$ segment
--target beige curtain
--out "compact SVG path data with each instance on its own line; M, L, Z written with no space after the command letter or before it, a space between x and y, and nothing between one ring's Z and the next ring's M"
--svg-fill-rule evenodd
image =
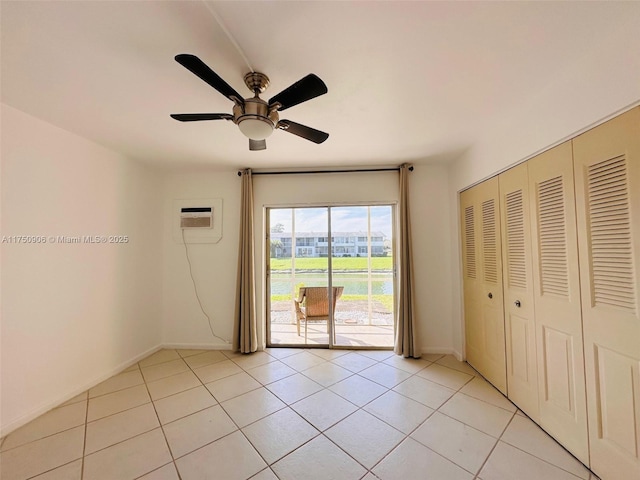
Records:
M242 170L241 215L237 283L233 349L242 353L256 352L258 346L257 335L254 263L253 205L253 191L251 169Z
M400 212L399 253L398 309L396 323L396 332L394 352L405 357L419 358L421 354L418 344L417 321L415 317L412 256L408 177L410 165L404 164L399 168L400 178L400 201L399 208Z

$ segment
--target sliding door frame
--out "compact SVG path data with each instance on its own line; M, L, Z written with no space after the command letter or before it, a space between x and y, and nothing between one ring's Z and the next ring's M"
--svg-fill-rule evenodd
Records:
M264 293L265 343L268 348L313 348L336 349L365 350L393 350L393 346L365 346L335 345L335 323L332 298L333 294L332 243L331 209L342 207L372 207L387 206L391 207L391 221L392 227L391 250L393 254L392 270L393 286L393 325L394 339L396 334L397 292L398 288L397 281L397 261L398 257L396 236L398 231L397 218L398 201L387 202L383 201L371 202L310 203L302 204L276 204L263 206L263 221L264 239L263 250L265 258L265 282ZM327 284L329 299L329 339L328 344L310 344L306 343L298 344L271 344L271 259L270 242L271 238L270 223L270 211L277 209L303 209L306 208L327 208L327 239L328 257L327 273L328 279ZM295 267L295 215L293 215L292 226L292 273ZM368 247L368 257L372 250ZM367 227L370 231L370 222ZM369 237L372 232L368 231Z

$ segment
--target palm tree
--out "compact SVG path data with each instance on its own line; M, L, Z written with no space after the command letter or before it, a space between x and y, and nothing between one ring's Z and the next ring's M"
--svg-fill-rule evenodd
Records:
M278 258L279 255L282 249L283 245L280 239L271 239L270 244L270 253L272 258Z

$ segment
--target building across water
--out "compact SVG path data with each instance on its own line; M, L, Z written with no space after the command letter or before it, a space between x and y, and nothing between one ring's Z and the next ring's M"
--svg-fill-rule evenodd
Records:
M272 232L270 236L271 248L271 256L275 258L291 257L294 248L296 257L328 257L329 241L327 232L296 232L295 241L290 232ZM384 232L372 231L369 238L367 231L357 232L332 232L331 243L332 257L365 257L370 256L386 256L391 244L386 244Z

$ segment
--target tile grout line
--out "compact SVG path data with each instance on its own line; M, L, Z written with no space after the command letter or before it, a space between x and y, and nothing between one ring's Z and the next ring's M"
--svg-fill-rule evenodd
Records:
M103 451L107 449L115 446L124 443L129 440L140 437L146 434L155 430L159 429L161 427L155 427L145 431L119 441L95 451L86 456L90 456ZM153 471L161 467L158 467L151 471ZM142 475L144 476L150 472L148 472ZM72 463L71 461L66 463ZM80 459L76 459L75 461Z
M168 441L165 434L162 422L161 422L154 402L148 389L147 382L142 371L142 369L138 363L138 368L139 368L143 377L145 387L149 396L149 400L153 407L161 430L168 450L171 456L172 461L156 468L137 477L137 479L141 478L162 468L166 466L171 464L173 465L179 480L181 479L181 476L174 459L172 450L168 444ZM180 354L176 350L176 353Z
M192 451L186 453L178 458L183 458L191 454L216 442L233 434L233 433L240 432L248 443L249 443L256 452L267 466L266 468L270 468L269 464L251 442L249 439L236 422L218 400L211 392L206 386L206 385L195 372L190 365L187 364L192 373L197 377L201 384L218 404L222 410L236 427L236 430L220 437L197 448ZM235 364L245 373L249 374L243 367L233 362ZM175 462L176 460L174 458L174 464L180 479L180 473ZM169 449L173 459L173 453L168 445ZM168 444L168 440L165 434L165 440ZM260 470L260 471L253 475L254 476L265 469ZM275 412L270 413L272 414L275 413L283 409L280 409ZM261 388L265 388L263 384L261 384ZM231 358L227 357L229 360L233 361ZM232 375L227 376L222 378L227 378ZM231 398L236 398L241 395L236 396ZM250 390L251 391L258 390L256 389ZM284 401L283 403L288 406ZM214 362L215 364L220 362ZM164 428L163 430L162 430L164 435ZM206 408L211 408L210 406ZM185 416L181 418L186 418Z
M502 437L498 440L524 453L525 454L535 458L549 465L565 472L581 480L588 480L590 479L585 479L569 471L564 468L536 455L533 453L525 450L502 439ZM567 451L573 458L577 461L591 474L594 473L583 464ZM502 435L504 435L504 431Z
M498 408L510 414L517 414L517 406L515 411L512 411L496 405L490 402L472 396L467 394L467 393L460 391L456 391L456 394L460 394L471 399L476 401L481 402L486 405L493 407ZM443 403L447 403L447 402L456 395L454 394L445 402ZM451 416L444 413L442 411L443 415ZM438 409L440 408L439 406Z
M83 439L83 453L81 457L69 461L37 473L27 478L31 479L50 472L73 463L81 459L81 479L82 477L82 471L84 460L84 442L86 442L86 409L85 411L85 423L84 421L85 433ZM64 429L49 435L44 436L16 446L9 449L2 453L8 452L51 437L76 429L83 426L83 424L80 424ZM0 448L6 439L9 435L6 435L0 443ZM59 408L55 407L49 411ZM88 400L86 408L88 409ZM79 403L82 401L73 403ZM1 474L1 467L0 472Z
M322 436L356 462L356 463L364 468L366 472L363 478L369 474L376 476L377 479L378 477L371 471L402 443L408 438L410 434L406 434L384 420L364 410L364 407L384 395L392 391L398 385L408 380L420 371L434 363L435 362L431 362L427 365L421 369L413 373L407 371L396 367L385 362L389 357L382 359L373 359L370 357L366 357L372 359L375 363L365 368L360 370L360 372L354 372L348 377L332 384L328 386L321 385L325 391L326 390L339 396L356 407L356 410L345 417L339 420L325 429L321 431L319 436ZM336 425L357 413L358 411L362 411L367 414L372 415L377 419L391 428L397 431L404 436L396 445L371 467L367 467L336 443L329 437L325 433ZM353 377L354 375L358 375L359 377L372 382L386 389L384 392L372 399L364 405L360 406L355 404L348 399L341 396L330 390L331 386ZM391 367L410 374L406 379L400 382L392 387L388 387L373 380L362 376L358 373L381 364ZM334 359L330 359L325 362L344 368L346 368L333 362ZM426 421L436 411L432 409L433 411L427 418L416 427L416 429ZM298 412L294 410L299 416L308 422L305 418L301 416ZM302 447L304 444L293 450L295 451ZM412 401L416 401L415 400L405 397ZM314 368L310 367L304 371ZM303 371L298 373L302 373L304 376ZM288 455L294 452L290 452ZM396 393L400 393L393 391ZM416 430L414 429L412 432Z
M159 470L169 465L175 464L173 463L175 462L171 461L156 468L139 476L138 476L131 480L138 480ZM181 478L178 471L178 479L181 480ZM176 471L177 473L177 468Z
M507 424L504 428L501 434L497 439L494 445L486 457L484 461L480 467L474 478L477 478L480 474L491 457L501 440L500 440L502 436L511 423L512 423L513 419L517 413L517 412L513 414L511 418Z
M436 360L413 374L411 375L421 377L417 375L420 372L434 364L435 364L448 369L471 376L471 378L469 379L456 390L452 389L450 386L444 385L429 379L424 379L444 387L454 390L454 394L445 401L436 409L432 409L433 411L428 417L415 428L400 442L386 455L376 463L372 469L379 464L395 450L398 446L409 438L410 438L439 456L461 469L477 478L477 477L500 440L502 435L517 413L517 408L515 412L508 412L512 413L512 417L507 424L498 438L489 435L482 431L448 415L439 411L441 407L448 403L455 395L459 393L497 408L502 408L483 400L468 395L462 391L463 388L474 380L478 375L472 374L448 367L445 365L438 364ZM485 459L478 472L479 473L474 474L454 461L435 451L428 446L423 444L411 436L414 432L427 422L436 412L446 416L466 426L491 437L495 439L496 441L493 447ZM408 397L407 397L400 392L395 391L394 388L402 383L409 380L411 376L405 380L392 388L388 390L393 391L411 400L416 401ZM502 410L509 411L504 408L503 407ZM442 358L441 356L438 360Z
M48 439L55 436L83 426L84 422L78 424L50 434L29 441L15 446L2 451L2 453L9 452L43 440Z
M500 439L486 433L476 428L466 424L452 417L447 417L453 420L463 424L465 426L483 434L492 438L495 442L489 453L488 453L480 467L477 473L474 474L473 472L455 462L444 455L434 450L429 446L424 444L417 439L411 436L416 430L430 419L435 413L439 413L446 416L446 414L441 413L436 410L419 426L415 428L411 435L406 435L418 443L431 451L462 469L475 477L479 472L482 468L490 456L493 450L500 440ZM511 419L507 424L507 427L510 423Z
M229 415L226 412L220 403L206 386L202 379L198 376L194 369L185 359L189 357L183 357L178 351L178 349L175 349L176 352L183 361L184 361L188 368L198 380L200 383L200 385L189 389L178 392L158 400L160 400L185 392L183 391L191 390L203 386L207 392L217 403L229 418L233 421ZM155 402L152 398L152 402L154 405L154 409L156 409L156 414L162 430L164 438L168 448L173 460L173 464L176 471L179 479L183 478L177 466L176 459L170 446L164 430L164 427L160 419L155 406ZM182 458L208 445L229 435L235 432L231 432L231 433L223 436L194 450L194 451L185 453L185 455L177 458ZM177 421L181 419L200 412L213 407L207 407L204 409L202 409L197 412L194 412L189 415L180 418L173 421ZM212 365L216 363L220 363L220 361L209 364L203 365L201 367ZM225 354L223 350L222 353L228 360L232 360ZM202 353L208 353L207 351ZM150 397L151 397L150 391L149 393Z
M180 473L178 470L174 455L172 450L170 446L161 420L159 417L155 403L151 395L146 379L141 371L143 378L145 387L156 416L158 423L164 439L168 451L171 457L174 468L177 473L179 480L181 477ZM145 472L142 476L146 475L158 469L163 467L164 465L148 472ZM139 369L142 370L142 367L138 364ZM182 358L176 350L175 350L178 355Z
M361 407L362 410L372 415L391 427L399 431L405 436L388 452L373 465L367 472L377 477L372 470L382 462L405 441L410 438L411 434L423 425L437 410L430 407L424 404L404 395L401 393L394 390L397 386L416 376L421 371L435 363L435 361L429 361L429 363L417 371L412 373L411 372L409 377L390 388L383 385L388 390L382 394ZM393 392L405 398L428 408L433 411L418 425L407 434L404 432L399 430L394 426L384 420L379 418L375 415L364 410L364 407L389 392ZM391 365L385 363L385 365L391 366L394 368L398 368ZM384 363L384 361L378 363ZM403 371L402 369L398 369Z
M134 387L142 385L145 383L144 378L140 370L140 375L143 381L142 383L136 384L121 388L98 395L91 397L89 393L91 389L96 388L99 384L87 390L88 400L104 397L104 396L121 392L130 388L134 388ZM133 373L134 371L129 372L122 372L111 377L110 379L115 377L124 373ZM100 382L103 383L105 382Z
M128 411L132 409L137 408L151 402L151 400L149 397L149 401L130 407L125 408L122 410L99 417L95 418L89 421L87 417L87 423L93 423L99 421L103 419L108 418L123 412ZM141 387L146 385L144 383L136 385L120 390L111 393L115 393L121 393L132 389ZM101 398L102 397L94 397L90 400ZM102 396L110 395L110 393ZM146 391L146 386L145 389Z
M268 464L269 468L287 456L292 454L306 445L319 437L323 437L342 452L350 458L359 465L365 469L365 473L363 479L369 472L370 474L370 469L364 465L349 453L337 444L329 437L324 433L339 423L345 420L359 411L363 408L359 406L347 399L330 390L330 386L352 377L358 374L353 372L350 376L343 379L328 386L325 386L306 376L303 372L310 369L316 366L312 366L302 371L297 371L306 378L322 387L322 389L307 396L300 399L296 400L293 404L297 403L313 395L322 392L324 389L338 396L356 407L356 410L352 412L345 417L337 421L323 430L320 430L308 420L304 417L296 410L291 407L292 404L290 404L281 399L286 405L286 408L290 409L304 421L317 431L320 432L316 435L295 448L290 452L287 453L271 464ZM332 359L327 359L317 356L324 359L324 363L332 363L330 364L344 368L339 365L333 363ZM376 360L374 364L366 368L369 368L381 362L381 361ZM390 390L388 387L382 386L388 390L379 396L386 394ZM394 426L389 426L393 429L397 430ZM261 419L255 422L260 421Z
M87 438L88 423L89 403L90 399L89 398L89 392L87 389L86 396L86 403L85 418L84 427L83 446L81 462L81 469L80 480L83 480L84 476L85 464L85 458Z
M495 439L496 440L493 446L489 452L480 466L477 472L474 476L475 480L480 474L480 473L491 456L493 452L499 443L502 436L517 414L517 406L515 412L508 412L513 414L497 438L482 431L455 418L450 416L443 412L440 412L439 409L447 403L454 396L459 393L497 408L502 408L485 401L471 396L461 391L465 386L472 382L477 376L474 375L471 380L467 382L453 395L436 410L437 412L463 424ZM487 380L480 376L479 378L483 378L485 381ZM496 389L501 395L502 393ZM490 385L495 389L491 383ZM509 410L503 409L503 410L507 411ZM462 467L458 465L461 469Z
M198 448L192 452L185 454L185 456L190 454L213 443L234 433L238 431L243 435L246 440L252 447L264 462L266 467L250 477L251 479L263 471L269 469L277 478L277 474L273 471L272 466L283 458L289 455L316 438L323 435L323 432L320 431L303 417L296 411L292 409L290 404L283 399L279 397L274 393L269 390L266 385L261 382L253 377L244 367L234 362L242 371L250 376L256 380L260 384L260 388L264 388L281 401L285 406L266 416L258 419L248 424L241 428L222 405L221 402L217 402L221 408L234 424L237 428L237 430L204 445ZM255 446L247 436L243 430L243 428L246 428L262 420L267 417L288 408L291 410L303 420L313 427L319 433L313 437L297 447L292 451L287 453L280 458L274 462L270 464L258 450ZM297 372L278 380L280 380L299 373L301 374L303 373L288 365L283 362L279 362L288 366ZM254 389L226 400L225 401L233 399L243 395L246 393L257 390L258 388ZM250 368L257 368L264 365L275 362L267 362L267 363ZM277 358L272 356L276 361L281 361ZM227 378L232 375L227 376L222 378ZM297 355L297 353L291 355L289 356ZM264 353L268 355L268 351ZM215 400L215 397L212 393L212 395ZM275 383L274 381L269 383ZM229 359L233 361L230 357ZM301 399L296 401L303 400ZM206 387L206 383L204 386Z
M576 457L565 447L557 440L552 436L541 426L524 412L519 409L515 412L521 411L527 420L531 421L536 427L544 432L551 440L565 451L569 455L581 465L588 471L590 476L592 475L595 476L596 474L586 465L582 462ZM513 447L518 449L526 453L542 460L575 476L578 476L557 465L553 464L546 460L537 456L530 452L528 452L519 447L508 442L503 441ZM590 478L581 480L591 480Z
M364 465L351 454L345 450L328 436L324 433L326 432L343 421L357 413L357 412L362 410L363 412L367 413L369 412L364 411L363 408L355 404L348 399L343 399L350 403L356 407L356 410L345 417L337 421L333 424L324 429L325 430L320 431L320 435L322 436L339 449L343 452L358 464L364 468L366 473L363 477L364 478L369 472L370 474L370 468L369 468ZM328 388L332 385L334 385L340 382L336 382L328 386L323 386L323 389L340 396L339 395L332 391ZM375 398L378 398L386 393L391 390L386 386L382 385L383 387L387 389L387 391ZM376 361L376 363L366 368L370 368L382 362L380 361ZM338 366L340 365L334 364L333 364L332 360L328 360L327 362ZM358 374L356 374L355 373L350 376L344 379L350 378ZM386 425L388 425L398 431L400 431L398 429L388 424ZM372 399L371 401L366 404L370 403L376 399ZM299 415L304 419L305 418L298 414ZM313 427L317 429L315 426ZM296 413L298 413L297 410ZM361 377L364 378L366 377ZM404 432L399 432L402 433ZM316 438L318 437L313 437Z
M163 425L160 419L154 402L148 389L147 383L143 373L141 372L144 382L145 387L149 396L150 402L154 409L161 430L168 450L172 458L171 462L167 463L156 468L137 477L136 476L136 480L141 478L147 475L163 468L168 465L173 465L179 480L181 480L181 476L174 459L173 453L168 443L164 430ZM138 365L138 369L142 370L140 366Z
M331 384L327 386L320 384L313 379L303 374L303 372L322 364L319 364L298 372L306 378L319 385L323 388L322 389L301 399L296 400L293 404L297 403L307 398L324 390L326 390L338 396L346 401L356 407L356 410L352 412L345 417L337 421L323 430L319 430L316 426L312 424L305 418L296 410L291 407L292 404L290 404L281 399L281 400L288 406L284 408L289 408L304 421L313 427L319 434L313 437L297 447L292 451L287 453L274 462L269 467L274 464L278 462L287 456L293 453L312 441L317 438L321 436L332 444L355 462L364 468L366 473L363 477L370 473L371 473L371 469L365 466L348 452L326 435L325 431L326 432L333 427L343 421L355 414L361 410L367 413L361 406L355 404L349 400L330 390L331 386L354 376L359 374L346 369L352 374L347 377ZM323 364L328 363L338 367L345 368L340 365L333 363L333 359L326 359L323 357L317 356L324 360ZM382 388L386 388L386 392L385 392L371 400L367 404L391 390L391 389L381 384ZM376 360L372 359L375 363L372 365L363 369L370 368L378 364L382 363L382 360ZM392 428L397 431L404 435L404 432L401 432L391 425L387 424ZM266 388L266 384L262 386ZM378 384L377 382L372 382ZM260 421L261 419L255 422ZM366 379L370 381L372 380Z
M136 434L132 436L116 442L110 445L101 448L95 451L90 453L89 455L85 455L84 450L82 459L83 467L82 478L84 475L84 461L86 456L89 456L115 446L123 443L129 440L139 437L148 433L154 430L159 427L155 427ZM85 422L85 445L84 449L86 450L86 431L89 423L90 423L117 415L121 413L129 411L151 403L155 411L155 405L153 405L153 402L150 398L150 401L140 405L134 407L128 408L120 412L117 412L93 421L91 422ZM145 385L146 388L146 383L142 383L144 384L137 385L130 387L126 388L133 388ZM88 400L87 402L87 417L88 415ZM142 476L143 476L151 472L145 472ZM122 391L126 389L116 391L118 392ZM160 468L164 466L164 465L157 467ZM98 398L97 396L93 398ZM152 471L156 470L157 468L153 470Z
M484 377L480 376L482 378L515 407L516 410L498 438L496 445L501 441L519 450L524 453L533 457L547 464L564 471L582 480L590 480L588 479L582 479L578 476L560 466L553 463L549 461L508 442L501 439L506 431L518 414L519 409L517 405L513 404L513 402L488 381ZM554 438L550 435L539 425L523 412L528 419L535 424L535 426L562 448L568 454L587 470L590 474L594 473L585 465L572 454ZM459 392L472 398L494 406L499 408L503 408L498 406L467 394L463 392ZM441 414L446 415L445 412ZM503 409L507 411L509 410Z
M396 384L392 387L388 387L369 378L360 375L361 372L378 364L382 363L393 368L398 368L384 363L385 358L382 360L376 360L376 363L359 371L344 379L334 383L324 388L337 395L357 407L356 411L344 418L347 418L355 413L359 410L361 410L375 417L392 428L398 431L404 435L406 434L384 420L377 417L364 409L364 407L368 405L384 395L392 391L408 399L426 407L431 408L428 406L423 404L403 395L399 392L393 390L395 387L408 380L416 374L412 374L404 380ZM365 404L361 406L354 403L348 399L331 390L330 387L342 381L352 377L356 375L361 378L376 384L381 387L387 390L373 398ZM335 424L325 429L327 430L335 425ZM404 372L409 373L404 370L398 369ZM336 424L343 420L343 419L336 423Z
M244 371L257 381L260 382L260 380L249 371L251 370L255 370L274 363L277 363L292 370L294 370L293 369L279 359L276 358L273 362L271 362L253 367L249 368L248 370L244 370ZM288 374L283 377L280 378L285 378L294 374Z
M461 389L475 378L475 376L473 376L469 379L456 390L455 390L450 387L434 382L438 385L454 390L454 394L441 404L438 408L434 409L400 393L392 389L407 381L414 376L418 376L417 374L430 366L436 363L435 361L430 363L430 364L419 370L403 381L388 390L387 392L392 391L406 398L429 408L433 411L429 415L429 416L407 434L401 431L405 436L396 446L379 460L379 461L368 471L373 474L372 470L382 462L395 450L404 442L409 438L418 443L443 459L468 473L471 473L463 467L454 462L450 459L432 449L426 445L423 444L411 436L433 416L436 412L440 413L439 409L458 393L460 393ZM458 373L464 373L463 371ZM422 376L417 378L423 378ZM464 424L464 422L459 422Z

